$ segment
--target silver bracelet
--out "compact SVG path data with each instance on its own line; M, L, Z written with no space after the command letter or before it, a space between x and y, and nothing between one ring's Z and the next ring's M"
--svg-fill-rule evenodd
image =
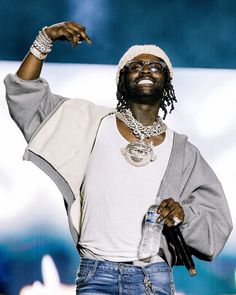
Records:
M38 34L34 42L33 41L33 46L38 49L41 53L45 53L47 54L51 52L51 48L53 44L53 41L47 36L45 31L46 27L44 27Z
M44 27L38 34L30 49L30 51L36 58L40 60L44 60L47 56L47 54L51 52L52 48L53 42L48 36L45 31L45 29L48 27Z
M48 36L45 30L49 27L46 26L44 27L43 27L41 31L44 37L45 37L45 41L46 39L48 43L52 44L52 39L49 37Z
M32 45L30 49L30 52L39 60L44 60L47 56L47 54L41 52L36 48Z
M30 46L30 51L36 58L40 60L44 60L47 56L52 50L52 47L53 43L44 30L48 27L44 27L38 34L31 47Z

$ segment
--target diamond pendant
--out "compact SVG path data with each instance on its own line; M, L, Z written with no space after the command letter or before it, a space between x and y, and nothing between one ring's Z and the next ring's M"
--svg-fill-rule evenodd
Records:
M153 148L153 144L151 143L147 144L142 140L137 141L139 142L130 143L124 148L121 149L121 152L123 156L124 156L128 163L136 167L141 167L146 165L156 160L156 156L154 153Z

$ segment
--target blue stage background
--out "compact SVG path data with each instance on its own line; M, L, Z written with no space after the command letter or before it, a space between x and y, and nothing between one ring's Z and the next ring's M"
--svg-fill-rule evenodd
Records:
M57 49L47 60L54 62L116 64L119 58L126 48L133 44L152 43L157 44L164 48L171 57L176 67L185 67L236 68L235 54L236 50L236 2L232 0L200 0L196 1L186 0L102 0L59 0L55 1L45 0L36 1L26 0L19 1L15 0L0 0L0 22L1 26L0 41L0 60L21 60L24 56L26 50L34 40L36 32L44 26L65 20L73 20L81 23L87 28L87 32L94 42L91 47L82 44L80 54L76 50L71 51L69 47L61 44L56 44Z

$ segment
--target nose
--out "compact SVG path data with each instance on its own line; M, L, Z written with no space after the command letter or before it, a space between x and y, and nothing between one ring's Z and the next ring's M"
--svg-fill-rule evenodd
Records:
M148 64L145 63L142 68L141 71L141 73L148 74L146 73L151 73L151 71Z

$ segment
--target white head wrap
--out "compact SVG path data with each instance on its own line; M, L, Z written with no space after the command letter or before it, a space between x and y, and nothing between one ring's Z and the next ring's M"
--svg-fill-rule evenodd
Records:
M120 73L120 72L127 62L131 60L135 57L141 54L150 54L162 59L166 64L168 68L170 73L170 77L173 78L173 70L172 65L168 57L163 50L159 47L155 45L135 45L131 47L130 47L121 58L118 64L116 78L116 83L118 84Z

